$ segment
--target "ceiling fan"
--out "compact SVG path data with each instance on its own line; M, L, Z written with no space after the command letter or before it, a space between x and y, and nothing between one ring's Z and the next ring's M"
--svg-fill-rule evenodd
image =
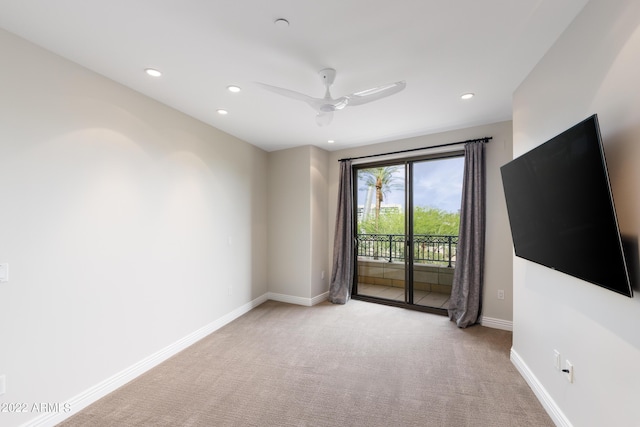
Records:
M406 81L401 81L357 92L334 99L330 95L330 87L334 82L336 74L336 70L331 68L326 68L318 72L326 89L324 98L314 98L291 90L265 84L261 83L256 83L262 88L287 97L305 102L309 105L317 112L316 119L318 126L325 126L331 123L334 111L343 109L348 106L355 106L367 103L392 95L401 91L406 87Z

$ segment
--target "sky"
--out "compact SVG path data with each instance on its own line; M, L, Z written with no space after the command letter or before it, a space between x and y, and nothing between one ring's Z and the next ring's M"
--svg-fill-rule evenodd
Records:
M458 212L460 208L464 161L464 157L453 157L455 158L438 159L418 162L414 163L414 207L434 207L449 212ZM398 204L404 206L404 189L392 191L385 199L383 204ZM366 197L366 187L360 182L358 188L358 205L363 205ZM404 182L404 167L396 173L400 182Z

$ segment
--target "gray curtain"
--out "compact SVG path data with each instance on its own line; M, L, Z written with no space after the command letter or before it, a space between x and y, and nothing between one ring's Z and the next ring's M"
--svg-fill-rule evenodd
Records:
M465 145L465 159L460 224L459 241L457 250L456 263L453 278L452 292L449 304L448 313L451 320L456 322L459 327L465 328L476 323L480 317L482 304L485 234L485 200L486 188L485 165L485 142L470 142Z
M340 166L340 177L338 195L338 202L334 237L333 260L333 266L329 291L329 301L338 304L344 304L350 299L352 283L354 272L353 220L353 209L352 205L353 189L351 160L342 160Z

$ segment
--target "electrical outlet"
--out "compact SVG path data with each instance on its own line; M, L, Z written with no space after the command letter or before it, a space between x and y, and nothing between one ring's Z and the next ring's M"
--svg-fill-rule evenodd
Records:
M556 350L554 350L554 365L557 370L561 370L561 357L560 353Z
M505 296L504 290L498 290L497 296L499 298L497 299L504 300Z
M566 359L565 364L566 368L562 371L566 373L567 379L570 383L573 383L574 379L574 367L570 361Z

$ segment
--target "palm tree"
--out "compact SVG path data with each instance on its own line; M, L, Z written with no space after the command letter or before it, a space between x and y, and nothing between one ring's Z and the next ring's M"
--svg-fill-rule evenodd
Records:
M358 180L364 182L366 188L375 188L376 205L375 210L375 224L376 234L378 231L378 225L381 206L385 196L387 196L393 189L403 189L403 179L395 174L397 172L401 170L401 166L386 166L388 167L383 167L363 169L358 171Z

